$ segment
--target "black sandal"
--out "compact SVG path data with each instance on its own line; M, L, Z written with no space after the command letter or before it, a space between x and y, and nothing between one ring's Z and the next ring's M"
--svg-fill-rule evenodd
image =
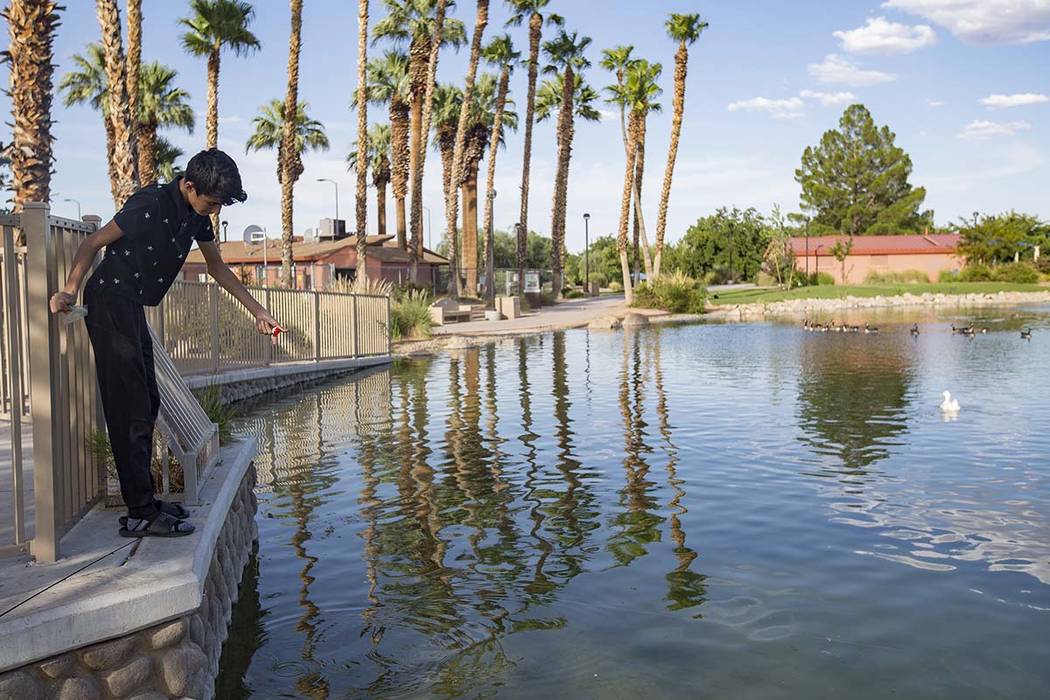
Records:
M175 502L166 502L158 500L156 502L157 506L160 511L180 520L186 520L192 515L182 504Z
M161 537L168 538L188 536L195 531L195 527L184 520L178 519L164 512L159 512L152 520L129 518L125 516L120 517L121 527L118 533L123 537L133 538L152 537Z

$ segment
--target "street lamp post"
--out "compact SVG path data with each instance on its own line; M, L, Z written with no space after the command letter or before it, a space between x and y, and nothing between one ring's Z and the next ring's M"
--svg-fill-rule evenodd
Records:
M584 256L585 260L584 283L584 288L588 296L591 292L591 287L589 275L589 223L590 213L584 213L583 216L585 224L585 249Z
M427 248L433 251L432 239L431 216L431 212L429 207L423 205L422 208L426 211L427 215Z
M810 223L808 217L805 223L805 240L806 262L806 284L809 284L809 245Z
M78 213L77 218L78 220L82 220L81 205L79 201L75 199L70 198L66 198L62 201L74 203L76 204Z
M495 309L494 263L494 235L493 222L494 216L490 216L486 233L485 279L485 283L486 299L489 307ZM494 201L497 194L494 189L488 193L490 213L494 210Z
M329 182L334 185L335 191L335 220L339 220L339 203L338 188L338 184L335 180L328 178L318 178L317 181L322 182Z
M222 229L222 238L223 242L228 242L227 230L229 222L226 220L221 221Z

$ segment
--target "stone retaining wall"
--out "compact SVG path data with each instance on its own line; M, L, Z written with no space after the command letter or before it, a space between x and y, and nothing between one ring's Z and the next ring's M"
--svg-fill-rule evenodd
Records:
M742 304L730 307L718 307L718 314L732 318L737 317L742 320L750 320L779 315L820 315L855 309L926 307L953 307L968 308L986 306L1040 303L1050 303L1050 291L1044 292L1008 292L965 294L940 294L926 293L919 295L906 294L893 296L855 297L820 299L793 299L765 304L761 303Z
M257 507L255 492L256 472L253 464L244 475L218 538L205 581L201 607L191 614L115 639L65 653L0 675L0 700L104 700L130 698L145 700L172 698L212 699L223 643L227 637L233 605L237 600L241 578L258 535L254 518Z

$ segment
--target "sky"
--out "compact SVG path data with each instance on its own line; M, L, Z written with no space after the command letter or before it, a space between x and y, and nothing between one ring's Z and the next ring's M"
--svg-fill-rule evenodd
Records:
M927 187L926 207L934 209L937 224L949 224L963 217L1012 209L1050 218L1050 0L724 0L703 3L680 0L551 0L550 9L566 18L567 28L593 38L585 77L596 89L608 86L613 77L598 66L603 48L633 43L636 56L663 63L663 113L650 116L643 207L652 233L670 132L674 43L665 35L664 22L670 12L698 12L710 25L690 51L684 123L668 216L668 239L678 240L692 223L722 206L798 211L799 187L793 176L805 146L816 144L851 102L865 103L879 125L888 125L913 160L912 184ZM305 172L295 188L295 233L300 234L335 212L334 187L320 177L338 181L340 214L353 225L354 179L346 170L345 157L355 139L356 117L349 107L356 80L357 4L348 0L305 0L299 96L327 129L332 149L304 156ZM263 47L248 58L223 54L219 98L219 146L238 160L249 200L223 211L232 241L251 223L280 235L280 196L274 152L244 153L259 106L285 93L290 8L284 0L256 0L252 28ZM577 124L568 190L567 247L574 252L584 247L583 213L590 213L590 237L615 233L618 219L624 164L617 113L604 103L601 122ZM55 99L53 213L75 217L77 199L84 213L112 216L101 117L87 106L67 108ZM204 146L205 61L180 49L178 18L189 16L189 3L181 0L144 0L143 61L157 60L178 70L178 84L189 92L199 125L192 135L174 130L166 135L189 156ZM535 125L529 227L546 235L549 231L555 160L554 123ZM71 67L71 57L100 36L93 1L67 0L55 45L56 80ZM508 230L517 219L523 142L521 133L510 134L497 158L495 226ZM424 196L435 246L444 228L438 154L428 153ZM438 80L462 85L468 57L467 49L442 52ZM504 29L506 4L495 0L485 39L505 30L527 54L525 28ZM527 71L519 69L512 78L511 96L524 113ZM460 0L453 15L473 27L474 3ZM382 1L371 1L372 24L385 14ZM386 109L371 107L368 121L385 121ZM375 196L369 188L369 225L375 225ZM388 223L393 223L393 198L388 196ZM368 49L374 57L388 46L381 43Z

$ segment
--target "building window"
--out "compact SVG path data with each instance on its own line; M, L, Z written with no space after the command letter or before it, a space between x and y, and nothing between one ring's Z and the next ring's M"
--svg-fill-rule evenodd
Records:
M870 255L870 263L872 267L879 268L883 268L888 267L889 263L889 255Z

